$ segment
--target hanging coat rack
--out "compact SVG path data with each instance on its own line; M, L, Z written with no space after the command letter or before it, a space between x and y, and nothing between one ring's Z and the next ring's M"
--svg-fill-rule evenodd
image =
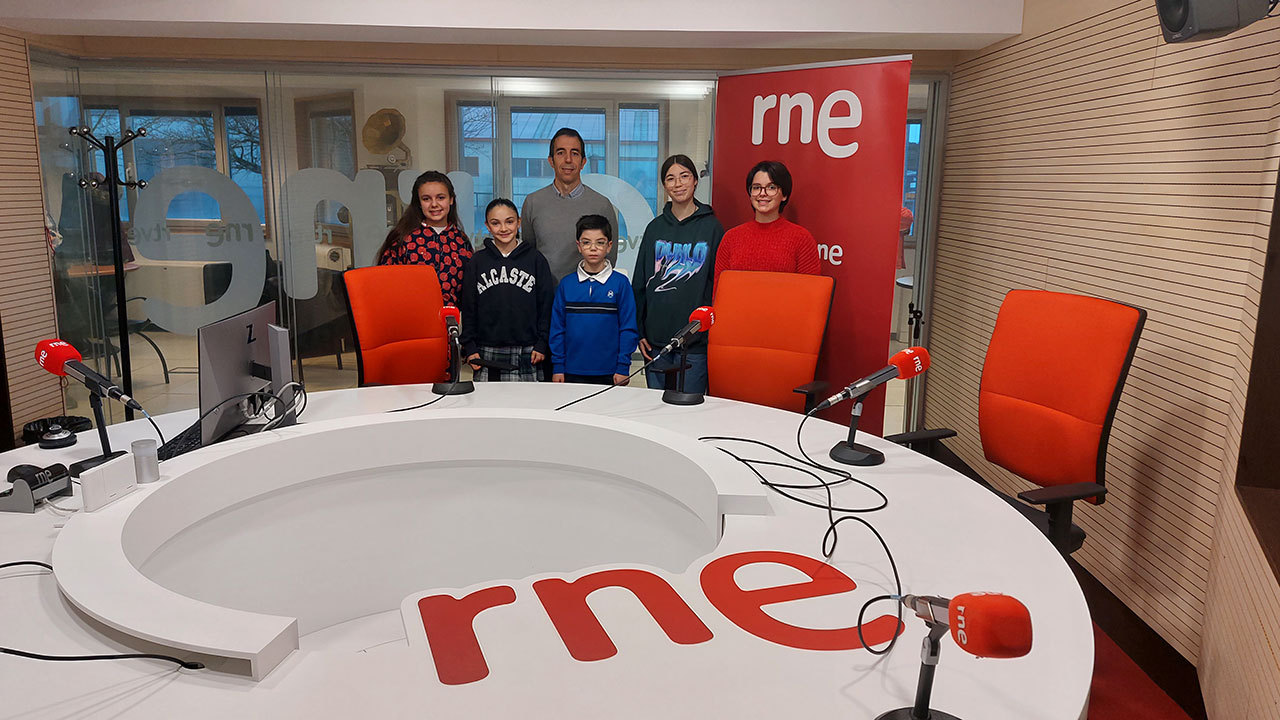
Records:
M108 191L111 237L113 250L115 287L118 327L120 342L120 359L123 391L127 395L133 395L131 361L128 338L128 325L124 262L124 240L121 226L118 187L145 188L147 184L144 180L126 181L119 177L117 151L139 137L146 137L146 129L126 130L118 143L113 135L106 135L100 141L88 126L69 127L70 133L102 151L104 155L104 182L82 176L78 182L80 188L95 187L105 183ZM134 416L132 408L125 408L126 420L132 420Z

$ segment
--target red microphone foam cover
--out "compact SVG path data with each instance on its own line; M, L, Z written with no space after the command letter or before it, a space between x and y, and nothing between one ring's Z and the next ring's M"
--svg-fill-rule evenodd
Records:
M1013 597L997 593L963 593L952 598L949 605L949 622L953 639L961 648L974 655L986 658L1014 658L1024 656L1030 652L1032 644L1032 628L1029 612L1025 605Z
M889 363L898 368L898 378L905 379L913 377L922 373L930 367L930 357L927 350L922 347L909 347L897 353L889 359Z
M441 308L438 314L440 321L444 323L447 317L451 317L460 323L461 317L461 313L458 307L446 305Z
M689 322L700 322L699 332L706 332L714 323L715 319L713 307L708 306L701 306L694 309L689 316Z
M41 367L58 376L65 376L66 372L64 368L65 363L69 361L80 361L83 357L74 347L63 341L55 339L47 339L39 342L35 351L35 359Z

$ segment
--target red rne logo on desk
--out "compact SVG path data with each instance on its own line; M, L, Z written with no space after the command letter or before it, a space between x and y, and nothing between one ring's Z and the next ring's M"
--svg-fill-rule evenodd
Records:
M698 577L701 593L721 615L740 630L777 645L803 650L824 651L854 650L864 648L856 622L858 604L849 602L851 626L833 629L801 627L775 618L764 608L784 603L851 592L858 588L854 581L835 567L809 557L781 551L748 551L715 558L705 565ZM581 662L593 662L616 656L618 649L587 601L592 592L606 588L623 588L637 598L666 636L677 645L691 645L714 641L714 633L668 580L648 570L621 568L592 571L572 581L559 578L536 579L522 602L538 601L572 659ZM440 683L462 686L488 677L489 667L474 627L476 616L523 600L511 585L495 585L460 595L434 593L407 598L401 608L412 646L426 640ZM736 572L755 563L787 566L808 578L801 582L744 589L735 580ZM894 615L883 615L861 626L861 636L870 644L886 643L904 628Z

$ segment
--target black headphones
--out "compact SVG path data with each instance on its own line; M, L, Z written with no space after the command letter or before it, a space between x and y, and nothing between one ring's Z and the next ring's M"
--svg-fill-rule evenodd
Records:
M90 430L93 426L92 421L87 418L79 416L57 416L27 423L23 428L22 439L25 444L38 444L41 448L53 449L71 446L76 443L76 433Z
M39 473L46 472L51 476L53 476L66 473L66 467L60 464L51 465L46 468L30 464L20 464L10 468L7 474L7 480L12 483L19 479L25 480L32 485L36 484Z
M37 465L25 464L19 464L9 469L7 473L7 480L11 483L15 483L19 480L25 481L29 489L34 490L44 485L68 477L67 466L60 464L54 464L43 468ZM66 488L69 492L70 485Z

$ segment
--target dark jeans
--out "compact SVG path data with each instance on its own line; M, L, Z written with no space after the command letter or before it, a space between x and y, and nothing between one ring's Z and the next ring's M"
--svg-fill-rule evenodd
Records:
M707 357L706 353L696 354L691 353L687 357L690 367L686 372L684 391L692 393L706 393L708 388ZM671 387L667 388L665 369L676 365L679 361L680 357L678 353L671 353L657 360L646 372L647 387L654 389L676 389L676 377L672 378Z
M581 375L565 373L565 381L569 383L594 384L599 385L613 385L613 374L603 375Z

